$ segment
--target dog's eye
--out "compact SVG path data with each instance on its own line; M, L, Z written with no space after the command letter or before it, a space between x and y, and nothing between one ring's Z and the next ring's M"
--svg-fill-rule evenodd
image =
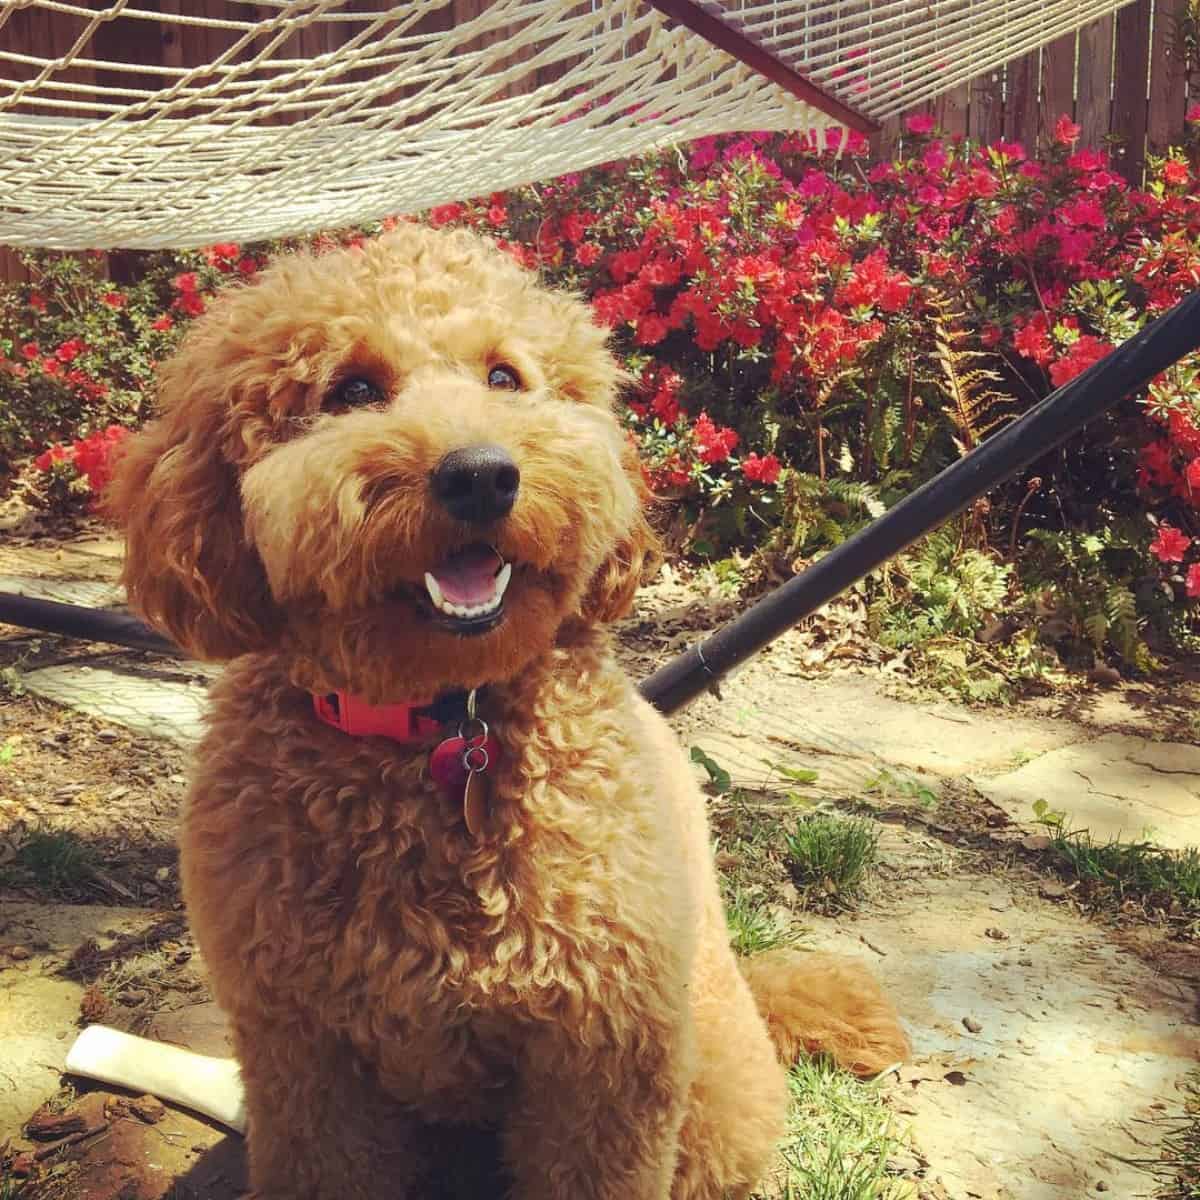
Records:
M382 390L373 382L367 378L354 376L344 379L331 392L329 398L334 406L351 408L362 407L383 401L384 397Z
M516 371L510 366L506 364L497 364L490 369L487 379L488 386L494 389L515 391L520 389L521 381Z

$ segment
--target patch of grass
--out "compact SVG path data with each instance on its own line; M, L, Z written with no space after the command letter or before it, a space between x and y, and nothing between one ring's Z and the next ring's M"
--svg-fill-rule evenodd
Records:
M0 1200L18 1200L24 1188L24 1182L10 1174L8 1167L0 1163Z
M1120 1161L1140 1168L1160 1181L1154 1193L1155 1200L1200 1200L1200 1072L1193 1071L1179 1086L1184 1098L1181 1110L1144 1122L1162 1131L1158 1157L1142 1159L1121 1157Z
M851 900L859 894L878 855L878 833L873 823L865 819L818 814L802 820L783 831L786 864L795 884L811 898L842 902Z
M1200 850L1193 846L1182 850L1165 849L1146 841L1132 842L1113 841L1098 843L1087 830L1072 831L1051 823L1051 850L1060 869L1079 883L1082 898L1095 905L1122 907L1133 901L1150 913L1155 912L1196 922L1200 917Z
M792 1200L899 1200L917 1195L913 1182L898 1178L888 1160L904 1147L905 1137L897 1130L878 1082L863 1082L822 1059L802 1060L790 1072L791 1102L787 1135L781 1150L783 1174L773 1195Z
M799 931L778 919L762 900L735 886L725 888L725 909L732 947L739 956L747 956L782 947L795 945L800 939Z
M78 888L90 879L95 862L95 854L91 847L70 831L39 830L32 833L20 848L10 864L0 874L0 882L25 882L48 892L68 892Z
M884 800L908 800L915 801L928 810L934 808L939 802L939 795L931 788L917 779L906 777L899 777L886 770L881 770L877 775L867 782L864 789L866 793Z

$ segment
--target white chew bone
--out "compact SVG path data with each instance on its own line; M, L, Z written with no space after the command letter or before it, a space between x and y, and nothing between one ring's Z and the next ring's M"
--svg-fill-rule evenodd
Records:
M137 1037L101 1025L93 1025L84 1030L75 1041L67 1055L65 1071L123 1087L138 1093L148 1093L206 1116L239 1133L244 1133L246 1124L243 1089L236 1060L205 1056L177 1047Z

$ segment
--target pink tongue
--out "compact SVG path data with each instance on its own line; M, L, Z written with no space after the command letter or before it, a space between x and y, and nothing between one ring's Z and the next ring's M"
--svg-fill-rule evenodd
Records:
M431 572L439 585L444 599L453 604L472 606L487 603L493 599L495 592L495 577L501 564L495 552L485 547L471 547L456 554Z

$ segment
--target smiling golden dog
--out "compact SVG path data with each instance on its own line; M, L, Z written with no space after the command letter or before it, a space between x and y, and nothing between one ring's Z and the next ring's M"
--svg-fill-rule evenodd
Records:
M493 1128L517 1200L654 1200L745 1196L768 1168L786 1116L785 1058L818 1048L867 1073L903 1057L907 1042L892 1009L863 971L816 954L771 955L739 966L728 944L701 794L666 722L639 697L616 663L604 625L626 611L655 541L643 517L640 470L611 410L622 376L583 303L542 289L534 278L478 237L408 226L361 249L281 258L255 282L229 290L194 326L161 374L162 416L129 443L109 498L129 537L125 578L132 604L196 657L233 661L213 691L210 731L200 747L182 834L183 881L190 919L233 1031L247 1094L252 1182L258 1196L285 1200L358 1200L428 1196L451 1166L446 1129Z

